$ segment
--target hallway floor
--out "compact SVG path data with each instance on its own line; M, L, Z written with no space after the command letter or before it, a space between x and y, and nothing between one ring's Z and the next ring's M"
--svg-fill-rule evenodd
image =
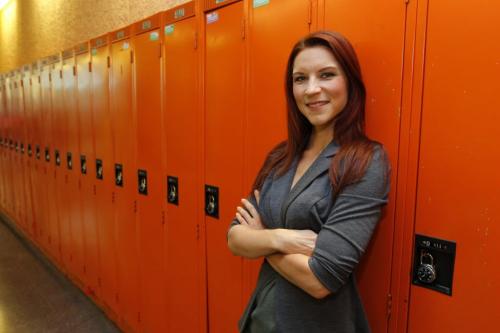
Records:
M88 333L112 333L120 331L86 296L58 271L42 261L19 239L0 217L0 333Z

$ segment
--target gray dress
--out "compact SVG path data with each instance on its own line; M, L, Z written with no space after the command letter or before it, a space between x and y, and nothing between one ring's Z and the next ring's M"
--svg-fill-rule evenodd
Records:
M297 162L281 177L269 176L265 181L260 192L261 199L258 208L262 220L268 228L310 229L318 233L316 246L309 262L310 269L332 294L320 300L314 298L282 277L265 261L262 265L255 290L239 322L239 332L257 332L261 333L280 332L292 333L297 332L317 333L332 332L371 332L366 317L357 289L353 272L365 250L380 217L382 206L387 202L388 190L387 172L388 168L386 159L378 146L366 173L361 181L345 188L333 202L328 172L332 157L340 147L333 141L323 151L291 190L291 184L296 170ZM231 225L237 224L236 219Z

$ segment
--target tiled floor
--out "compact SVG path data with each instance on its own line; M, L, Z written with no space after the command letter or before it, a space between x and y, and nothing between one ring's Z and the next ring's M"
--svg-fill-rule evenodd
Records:
M120 331L95 305L60 273L38 259L0 218L0 333L108 333Z

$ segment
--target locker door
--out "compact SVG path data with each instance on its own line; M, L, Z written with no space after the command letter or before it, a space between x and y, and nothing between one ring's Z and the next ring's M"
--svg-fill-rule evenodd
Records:
M498 316L500 288L497 280L500 273L498 262L500 231L499 221L500 176L498 169L500 153L498 142L498 112L500 105L498 97L500 68L498 64L499 44L490 42L496 39L500 26L498 18L499 4L482 0L471 6L465 2L448 3L433 1L418 2L423 9L419 22L425 27L426 47L416 51L424 56L421 127L415 223L415 233L456 242L456 253L451 296L411 284L410 295L408 332L496 332L498 328ZM473 41L473 47L464 47L464 41ZM442 263L435 261L439 275Z
M237 2L206 14L206 30L205 133L205 184L219 188L219 203L215 202L219 212L218 218L207 216L205 220L207 249L208 319L210 332L234 332L245 301L242 292L242 259L231 254L227 247L226 235L229 222L234 218L236 207L245 193L243 189L243 149L244 97L244 40L242 35L243 3Z
M22 82L24 102L23 123L23 132L22 149L21 147L25 168L25 172L24 176L25 182L25 191L26 209L25 214L27 226L27 235L33 240L34 235L33 222L33 186L31 176L33 169L33 165L32 160L27 151L28 144L32 141L32 122L33 104L32 93L31 70L29 66L24 70Z
M141 316L146 332L161 332L165 330L166 320L165 313L166 309L164 267L163 231L164 219L163 202L164 184L162 174L163 153L162 144L161 87L161 35L159 27L159 14L137 24L135 30L139 33L133 38L135 57L135 88L137 123L137 169L136 183L139 188L138 203L138 214L140 241L140 274ZM142 181L147 185L146 191L141 192Z
M61 151L65 148L65 144L63 136L63 129L65 125L62 116L64 111L63 96L63 84L61 68L61 64L59 62L53 65L51 72L51 80L52 84L51 89L52 108L51 117L51 128L52 134L50 158L49 162L54 173L54 181L51 193L51 201L54 201L57 212L60 236L60 245L59 249L61 254L61 260L65 270L69 270L71 264L68 254L70 245L71 247L70 229L65 208L67 204L67 199L63 191L65 186L65 172L62 167L61 158Z
M64 112L62 115L64 124L62 136L66 144L65 150L62 153L62 161L65 172L65 181L66 185L63 191L67 200L67 205L62 207L63 211L62 215L66 218L70 226L71 246L70 244L69 252L71 267L70 271L74 281L76 281L83 289L84 273L84 253L83 230L82 222L80 214L79 160L78 162L79 145L79 138L78 115L76 111L76 80L74 63L73 50L66 50L63 54L62 76L63 78L63 98Z
M50 200L53 194L54 171L50 162L51 153L51 149L50 145L52 141L51 122L51 111L52 107L51 88L52 73L51 72L51 64L44 66L41 75L41 123L42 135L40 144L38 148L38 154L42 167L42 189L41 194L44 199L42 199L45 211L44 218L44 226L45 248L50 256L58 262L57 253L58 234L57 231L57 213L54 199Z
M81 220L83 227L84 253L85 272L87 287L86 292L92 296L99 296L99 255L98 232L96 221L95 202L95 179L93 176L95 173L95 157L93 131L93 125L91 109L90 80L90 55L88 51L88 44L84 43L76 47L75 51L76 53L75 58L77 89L77 102L80 150L75 160L79 176L79 180L81 188Z
M91 92L92 96L92 109L95 144L95 173L89 176L94 177L96 184L96 223L98 227L99 239L100 267L102 301L107 312L118 313L118 306L116 298L117 290L115 234L115 226L112 196L114 180L113 162L114 162L112 128L110 111L108 106L109 100L109 50L106 35L91 41L92 53L92 70L91 74L92 78ZM101 167L101 172L97 169Z
M6 211L9 215L13 216L13 201L12 166L11 162L12 148L12 130L11 126L12 120L11 112L12 106L12 80L10 76L6 79L5 94L5 107L4 112L6 120L5 131L7 143L5 154L5 164L6 169L5 178L6 183L5 188L5 202L4 202Z
M268 152L280 142L286 139L286 113L284 85L284 75L289 52L297 40L309 33L310 23L310 0L303 0L290 2L285 0L278 1L274 0L265 4L254 3L249 13L249 67L248 110L252 111L246 113L245 150L245 191L249 191L257 174ZM247 261L249 272L247 287L245 297L249 297L255 286L261 261ZM288 24L293 21L293 25Z
M5 84L5 80L2 74L0 77L0 182L0 207L4 212L6 207L5 208L6 186L6 167L5 162L6 148L5 143L7 139L6 128L7 119L6 114L6 97L5 93L6 91Z
M23 130L22 115L24 111L23 96L23 92L20 73L18 71L14 78L13 103L13 123L12 125L15 143L15 147L13 151L13 168L14 166L13 174L16 184L13 190L15 190L15 219L18 226L26 232L27 230L25 214L26 203L25 202L25 194L23 190L25 185L24 178L24 171L25 167L23 161L20 150L20 145L23 139ZM17 189L21 189L21 191L16 190Z
M403 68L402 54L404 39L404 30L406 7L405 2L395 1L367 1L325 0L324 15L324 28L338 31L346 36L353 45L358 55L367 91L366 110L366 128L369 136L383 144L388 152L391 163L392 170L397 170L397 156L400 126L401 90L401 75ZM388 299L390 292L392 250L393 246L395 197L396 172L392 172L392 190L389 203L385 210L385 214L374 235L369 249L357 271L358 285L373 332L387 332L388 317Z
M199 196L200 186L199 135L197 130L201 115L198 100L198 53L195 45L196 31L196 17L191 17L174 23L168 22L164 28L165 33L164 40L165 60L164 75L165 79L164 94L164 124L166 160L166 167L162 184L168 188L166 208L166 273L168 332L196 332L206 325L200 319L205 317L201 314L203 297L200 283L203 277L200 265L200 246L197 235L199 224ZM190 8L186 5L165 13L169 16L182 8L187 16Z
M32 178L33 190L33 211L35 227L35 240L41 248L43 243L41 234L43 229L44 207L42 207L41 188L41 168L40 161L36 157L36 147L39 143L41 139L41 89L39 68L37 67L32 76L32 98L33 102L32 125L32 140L28 147L28 155L30 153L33 166Z
M132 108L132 73L131 68L132 52L130 42L128 38L128 28L109 35L114 41L111 46L110 104L110 110L112 122L114 139L114 154L115 158L113 176L115 180L116 173L122 173L122 183L115 186L114 192L115 204L115 217L118 260L118 293L117 297L120 310L120 324L127 330L138 331L139 324L138 263L138 243L135 208L136 202L136 185L135 148L136 144L135 137L135 118Z

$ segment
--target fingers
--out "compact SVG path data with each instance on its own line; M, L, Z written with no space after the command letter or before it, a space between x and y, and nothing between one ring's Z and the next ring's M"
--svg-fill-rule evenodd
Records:
M254 190L254 195L256 199L257 204L259 205L260 203L260 192L258 190Z
M237 211L236 215L236 219L240 222L240 224L244 225L248 225L248 223Z
M253 205L246 199L242 199L241 201L245 207L247 211L251 214L251 216L255 218L259 216L258 212L257 211Z
M237 212L245 219L247 223L249 223L253 217L248 213L248 211L241 207L237 207Z

